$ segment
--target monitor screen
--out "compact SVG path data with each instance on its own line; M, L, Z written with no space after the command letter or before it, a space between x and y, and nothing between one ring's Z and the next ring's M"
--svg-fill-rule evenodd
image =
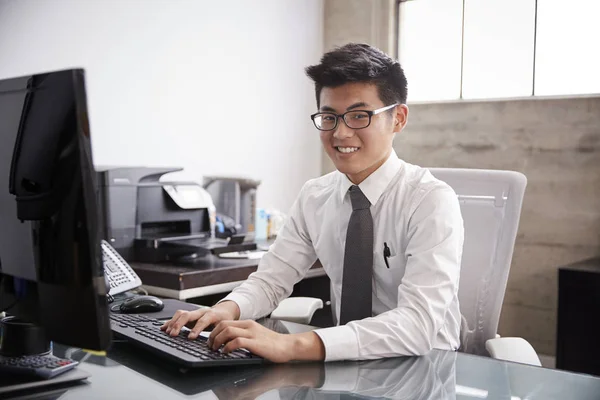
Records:
M17 212L17 204L13 195L9 193L10 164L14 152L15 142L25 98L27 91L22 88L26 88L28 78L15 79L0 81L0 215L2 223L0 231L0 266L2 273L35 281L36 275L32 249L32 221L20 221L16 218Z
M95 349L107 348L110 338L105 285L100 247L101 231L101 209L98 205L98 181L93 166L83 70L65 70L0 81L0 276L4 293L0 293L0 299L14 298L14 305L7 311L44 327L49 339L65 344Z

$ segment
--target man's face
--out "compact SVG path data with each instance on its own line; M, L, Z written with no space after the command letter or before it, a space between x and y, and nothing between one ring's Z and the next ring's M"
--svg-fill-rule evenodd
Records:
M351 129L340 119L334 131L320 131L321 140L325 150L337 169L348 176L353 183L358 184L383 164L391 152L393 139L396 133L404 127L408 113L408 108L404 105L398 105L394 109L372 116L370 126L360 129ZM383 103L379 97L377 88L374 84L364 83L350 83L334 88L326 87L322 89L320 96L320 112L330 112L341 114L353 110L368 110L372 111L390 105Z

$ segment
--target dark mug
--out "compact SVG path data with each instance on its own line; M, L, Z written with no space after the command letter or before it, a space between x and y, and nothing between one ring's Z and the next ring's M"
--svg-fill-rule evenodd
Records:
M0 355L7 357L13 357L29 355L39 355L51 353L51 343L47 340L44 332L42 328L31 323L22 320L14 316L10 316L0 319Z

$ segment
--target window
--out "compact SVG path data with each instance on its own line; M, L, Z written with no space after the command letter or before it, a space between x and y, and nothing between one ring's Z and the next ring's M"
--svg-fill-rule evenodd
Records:
M475 99L517 97L536 95L564 95L600 93L600 53L595 49L600 41L600 1L585 0L457 0L399 0L399 59L407 74L409 101L434 101L458 99Z
M410 1L401 3L399 21L399 60L405 71L408 81L408 96L411 101L447 100L460 98L461 78L462 17L463 0L428 0L424 1Z
M556 0L538 0L538 12L536 62L535 75L535 95L566 95L600 93L600 50L600 3L596 0L569 0L568 2Z
M464 27L463 74L462 94L464 99L472 99L528 96L532 94L533 84L535 8L535 0L465 0Z

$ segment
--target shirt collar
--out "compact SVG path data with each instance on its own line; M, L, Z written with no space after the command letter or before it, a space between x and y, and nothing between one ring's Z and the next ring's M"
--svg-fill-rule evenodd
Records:
M374 206L391 181L402 167L402 162L398 157L394 150L392 150L390 155L386 161L375 171L362 182L358 186L369 201ZM340 195L341 202L343 202L348 190L353 184L345 174L341 174Z

